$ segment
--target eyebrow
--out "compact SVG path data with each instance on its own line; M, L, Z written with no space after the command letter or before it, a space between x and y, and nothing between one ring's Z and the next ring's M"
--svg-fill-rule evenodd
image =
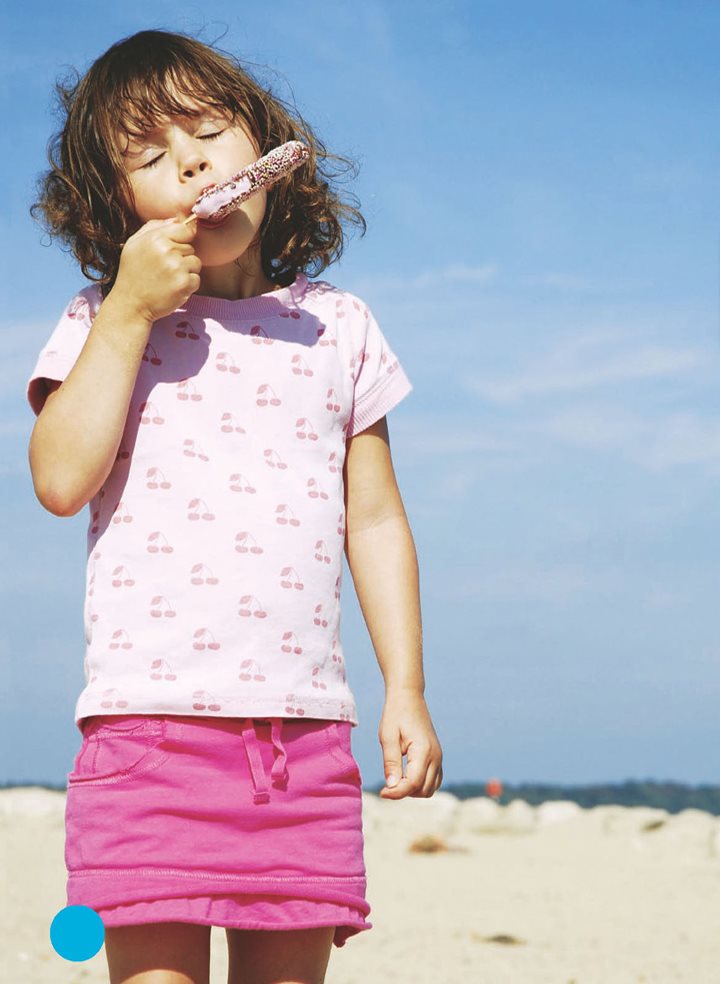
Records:
M125 132L127 143L125 149L120 152L123 157L138 157L151 145L153 140L163 127L157 126L151 126L139 133ZM169 117L171 119L185 119L198 120L205 118L209 123L222 119L226 119L229 115L228 111L221 108L209 106L190 112ZM140 144L139 148L135 150L130 150L130 143Z

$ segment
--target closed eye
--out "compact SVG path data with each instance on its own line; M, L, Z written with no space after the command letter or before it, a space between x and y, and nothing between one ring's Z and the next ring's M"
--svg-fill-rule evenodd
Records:
M199 135L199 139L204 140L214 140L226 131L222 130L207 134ZM156 166L161 159L163 155L162 153L155 158L142 165L141 169L151 169Z
M154 167L159 162L163 155L161 154L155 158L145 164L141 166L141 169L150 169Z

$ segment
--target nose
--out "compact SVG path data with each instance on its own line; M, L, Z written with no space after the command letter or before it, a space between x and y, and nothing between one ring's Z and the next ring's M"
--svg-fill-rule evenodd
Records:
M211 164L199 148L186 153L183 157L181 164L181 170L183 178L187 180L194 178L197 174L202 173L211 168Z
M183 181L191 180L202 173L212 170L212 165L206 153L206 146L202 141L185 132L181 131L175 135L175 149L177 157L178 169Z

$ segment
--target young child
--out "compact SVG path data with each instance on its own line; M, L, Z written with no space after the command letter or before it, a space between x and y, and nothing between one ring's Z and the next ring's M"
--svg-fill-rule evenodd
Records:
M37 417L30 444L30 465L38 501L55 516L73 516L88 502L85 685L74 711L82 742L67 780L66 850L68 904L90 905L103 918L111 984L208 982L211 926L227 928L231 981L323 981L332 946L369 927L363 847L361 775L350 745L358 711L346 677L340 634L340 594L344 551L386 685L379 731L389 799L432 796L442 783L442 751L425 702L416 552L392 468L385 415L413 388L364 301L305 272L325 269L343 250L342 218L365 224L360 212L344 204L320 173L322 143L231 57L184 35L146 30L114 45L73 85L59 86L65 114L33 212L70 246L90 284L73 297L39 357L26 394ZM198 195L277 146L302 137L311 154L305 163L216 224L188 219Z

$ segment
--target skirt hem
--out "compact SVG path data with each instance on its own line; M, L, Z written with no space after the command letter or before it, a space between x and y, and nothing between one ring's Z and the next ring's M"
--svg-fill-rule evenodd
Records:
M192 897L145 900L95 910L106 927L140 925L164 922L177 922L213 926L226 929L284 931L334 926L336 930L333 940L334 945L340 947L350 937L373 927L364 917L362 911L355 906L285 897L265 898L249 895L219 897Z

